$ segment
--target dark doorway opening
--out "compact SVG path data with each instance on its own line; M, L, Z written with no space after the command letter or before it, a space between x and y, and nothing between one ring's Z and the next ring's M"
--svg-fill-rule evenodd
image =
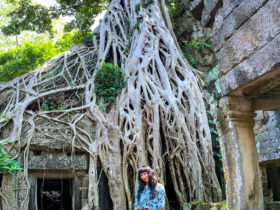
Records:
M268 187L271 188L273 196L273 201L280 201L280 171L280 167L275 167L275 166L273 167L267 167L267 171Z
M71 200L71 180L63 179L37 179L37 198L38 210L70 210L72 209Z

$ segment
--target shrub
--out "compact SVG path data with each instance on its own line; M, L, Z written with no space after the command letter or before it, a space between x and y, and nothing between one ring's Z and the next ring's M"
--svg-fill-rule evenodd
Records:
M99 68L94 81L95 83L95 92L99 101L102 97L104 101L106 104L115 99L115 98L121 91L125 86L126 84L122 70L117 66L115 66L111 63L105 63L100 67L102 68Z
M24 169L20 168L18 162L15 162L17 161L11 159L12 156L6 154L6 153L3 148L2 148L4 144L7 144L7 142L3 142L5 143L0 143L0 174L8 172L8 173L12 173L17 170L22 170Z

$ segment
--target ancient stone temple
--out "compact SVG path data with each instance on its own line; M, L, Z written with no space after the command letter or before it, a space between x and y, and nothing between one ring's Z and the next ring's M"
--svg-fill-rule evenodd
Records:
M179 174L184 174L187 163L191 162L190 172L194 171L195 165L200 163L213 166L212 153L191 161L192 153L184 158L176 159L178 154L184 155L186 146L179 142L176 136L182 129L174 129L174 115L165 114L166 131L160 126L159 118L157 103L162 97L147 106L142 96L135 97L134 89L126 92L118 100L122 106L120 116L118 112L121 107L115 106L108 118L104 118L103 112L107 114L106 109L100 112L95 99L91 95L93 89L93 59L112 57L100 51L110 48L111 38L105 42L108 37L100 32L94 39L95 48L81 45L74 50L55 59L49 71L42 69L26 75L6 89L0 89L7 92L1 98L0 110L9 110L10 101L15 101L16 107L12 113L12 122L1 121L0 138L5 140L11 135L11 141L18 141L18 144L7 144L5 150L14 156L25 170L19 171L15 175L5 174L1 176L1 209L24 210L84 209L93 207L92 203L102 210L112 209L114 203L116 210L123 204L132 209L137 167L144 162L161 166L161 177L166 176L166 188L170 189L167 196L176 199L181 198L180 204L186 202L184 194L197 190L197 198L203 198L200 194L200 189L203 184L202 180L192 183L198 175L188 178L189 189ZM191 10L195 16L201 16L201 22L212 28L214 49L217 56L219 67L219 82L222 96L217 109L216 122L219 128L225 173L226 185L227 207L232 210L251 210L264 209L264 202L270 197L270 202L280 201L280 113L280 18L280 0L198 0L192 1ZM197 113L204 108L201 97L192 111L196 120L190 121L189 125L193 138L197 139L191 152L204 147L210 140L210 132L201 125ZM147 42L142 51L151 53L140 55L144 58L155 56L151 42L159 33L155 29L158 24L152 24L149 30L153 32L152 38L143 35ZM195 93L192 89L181 96L181 101L186 107L180 105L183 115L179 111L177 122L186 121L190 103L188 96ZM203 171L200 176L216 181L206 185L204 194L209 191L209 198L219 194L219 189L214 187L217 179ZM177 69L174 73L180 85L175 84L174 92L178 91L178 87L187 87L185 83L195 79L192 75L186 79ZM162 49L158 58L159 62L166 55L165 65L169 65L169 58L180 53L169 55L169 47L159 40ZM102 27L110 32L106 26L113 26L115 11L109 15ZM131 101L135 98L139 99L138 107L145 111L143 117L138 117L139 112ZM159 141L153 141L152 134L156 140L162 140L165 133L170 134L171 145L167 140L162 147ZM130 63L129 68L134 69L136 64L141 64L145 60L140 58ZM151 62L146 64L147 75L152 74ZM59 93L52 90L61 85L62 81L66 82ZM122 134L116 125L127 131L125 138L121 139ZM121 42L122 56L126 59L127 53ZM200 121L207 125L206 114ZM162 105L169 108L170 103L166 100ZM155 115L151 115L149 111L156 107ZM151 143L145 148L144 138ZM78 78L76 84L72 83L72 77ZM17 123L20 118L20 128L12 125ZM168 74L164 66L163 72L167 79ZM131 84L143 91L136 82ZM177 67L183 68L183 62L179 62ZM203 143L198 143L199 138L206 139ZM64 107L66 101L71 110ZM136 68L135 79L140 68ZM190 82L190 87L198 87ZM91 114L87 113L86 109L91 109ZM176 198L177 192L183 196ZM147 98L154 99L148 93ZM77 135L80 141L74 141ZM14 117L21 113L21 118ZM49 82L49 78L58 78L53 80ZM181 134L183 140L188 138ZM184 125L184 129L188 131L188 127ZM143 23L138 21L135 26ZM40 100L36 98L41 93ZM26 97L29 102L23 102ZM87 107L83 101L88 101ZM83 94L82 89L88 94ZM126 183L120 183L125 179Z
M256 111L257 115L255 118L255 128L254 126L256 146L258 154L258 158L262 174L263 194L265 201L271 203L270 205L275 206L275 201L280 201L280 139L280 115L279 111ZM274 203L270 201L274 201Z
M24 150L20 154L19 160L21 167L28 163L28 182L30 186L25 181L24 171L17 172L16 175L6 174L2 176L2 193L6 200L1 199L1 209L11 209L15 210L22 209L36 210L45 209L67 209L80 210L88 201L89 175L88 177L89 160L88 153L77 146L72 148L72 141L73 135L69 129L56 125L46 119L40 118L35 120L36 130L30 142L24 146L30 150ZM99 165L97 172L99 176L99 188L100 196L99 202L102 209L112 209L112 202L109 194L108 181ZM78 124L81 126L94 136L96 130L89 130L90 126L94 127L89 120L83 120ZM25 125L22 132L22 141L26 143L29 137L28 132L31 126ZM5 138L10 132L11 126L7 125L1 132L1 138ZM28 155L28 162L24 162L24 156ZM12 152L15 149L11 148Z
M252 0L234 1L225 0L217 2L213 1L207 1L203 19L205 23L212 24L214 46L219 64L219 82L223 97L220 101L220 107L217 114L217 121L220 125L227 189L228 209L264 209L263 194L267 194L267 187L272 188L274 201L279 201L279 183L280 179L279 168L279 113L275 112L280 110L280 20L280 2L276 0ZM261 178L263 178L264 187L262 187ZM255 121L257 122L253 130Z

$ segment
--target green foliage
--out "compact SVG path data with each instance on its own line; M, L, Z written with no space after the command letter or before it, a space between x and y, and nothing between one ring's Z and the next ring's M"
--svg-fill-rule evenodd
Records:
M67 108L63 100L58 107L57 109L60 110L66 110Z
M205 208L209 209L209 207L214 210L215 209L222 209L222 210L226 209L226 201L223 201L215 203L206 203L200 200L196 200L194 201L193 201L189 203L184 203L183 206L183 210L200 209L207 209Z
M53 32L52 20L57 19L62 16L74 16L73 20L64 27L65 31L71 31L74 29L80 30L83 35L90 31L90 27L94 22L94 18L102 11L107 7L109 0L57 0L58 5L50 8L37 4L33 3L32 0L23 0L19 1L15 0L6 0L6 3L16 5L16 8L11 11L8 15L10 17L10 21L6 26L2 27L2 32L6 35L13 35L20 34L21 31L30 30L40 33L48 31L51 35Z
M132 37L133 33L134 32L136 28L138 28L141 23L142 23L143 19L140 20L132 26L133 27L129 30L128 37Z
M183 210L191 210L192 206L190 203L184 203L183 206Z
M94 83L95 81L95 92L99 101L99 103L103 109L104 109L105 105L101 105L102 103L101 99L103 99L105 103L109 103L111 101L115 99L115 98L121 91L125 86L126 84L122 70L117 66L115 66L111 63L105 63L96 71L98 71L95 78Z
M82 41L86 43L90 43L92 41L94 34L90 33L82 40Z
M66 32L54 45L51 41L45 42L42 41L38 43L30 42L26 42L18 47L9 49L7 52L0 53L0 82L7 82L17 77L35 69L51 58L60 53L70 48L74 45L83 41L87 41L93 38L89 37L84 38L78 31ZM61 72L61 69L57 70Z
M184 55L185 57L188 61L191 66L194 66L197 62L197 61L193 56L193 55L187 52L185 52Z
M199 51L203 49L203 48L207 48L211 50L213 50L213 45L211 41L203 40L204 41L191 40L190 42L186 41L184 43L186 48L190 49L194 49Z
M135 6L135 12L138 13L140 11L141 3L137 3Z
M168 10L169 15L172 21L172 19L178 6L178 1L176 0L166 0L166 6Z
M27 42L22 45L16 48L9 49L6 53L0 53L0 82L6 82L11 80L34 69L39 66L47 60L51 58L57 54L57 51L52 43L53 42L39 42L38 44L34 43Z
M0 121L3 122L8 122L10 120L9 117L7 117L3 112L1 113L0 114Z
M210 110L206 110L207 114L210 131L212 143L213 156L215 163L215 168L218 179L220 183L224 180L224 170L222 160L223 162L222 157L220 143L219 134L215 123L211 112Z
M55 46L58 51L58 52L62 52L67 50L71 48L72 46L81 42L86 42L90 41L91 38L92 40L92 34L90 33L85 34L88 36L84 37L85 35L80 33L79 31L70 31L72 32L67 32L56 42Z
M16 162L17 161L10 159L13 157L11 156L6 154L5 150L3 149L3 145L8 143L6 142L2 143L0 143L0 174L8 172L8 173L12 173L17 170L24 170L18 166L20 165Z
M154 4L155 1L153 0L144 0L141 5L145 8L147 8L149 5Z
M59 102L61 103L55 104L51 102L45 102L41 105L40 110L41 111L45 111L60 110L66 110L67 108L67 107L64 102L64 101Z
M203 204L204 202L200 200L197 200L193 201L189 203L184 203L183 206L183 210L191 210L193 206L200 204Z
M9 13L8 12L8 17L10 17L10 21L7 25L2 27L1 29L4 34L8 36L13 35L18 35L22 32L20 31L28 30L35 31L38 33L46 32L47 30L51 35L53 32L52 27L51 20L55 18L58 18L60 16L54 11L50 10L43 6L38 4L34 4L30 1L32 0L11 1L7 0L6 2L16 4L17 6L16 8Z
M137 14L140 10L141 5L142 7L147 8L149 5L154 4L154 0L144 0L140 3L137 3L135 7L135 11Z
M50 111L55 109L55 106L49 103L43 103L41 107L41 111Z
M136 28L138 28L141 23L142 23L143 19L140 19L139 21L132 26L128 33L128 37L129 39L125 49L125 50L127 53L131 45L131 38ZM128 24L129 26L129 21Z
M90 30L90 26L94 23L94 19L101 11L105 10L110 0L58 0L56 1L60 4L59 5L56 9L57 13L64 16L68 16L72 15L76 18L70 22L65 29L69 31L76 29L82 32L86 33Z
M212 52L213 50L213 46L210 35L206 35L204 39L199 41L200 40L196 40L186 41L184 42L184 46L182 47L184 54L185 58L187 59L191 66L195 67L197 60L194 55L197 54L194 52L199 51L200 51L205 48L210 49Z

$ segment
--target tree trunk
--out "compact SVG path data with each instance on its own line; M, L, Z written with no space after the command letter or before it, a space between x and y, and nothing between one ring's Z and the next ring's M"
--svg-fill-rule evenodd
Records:
M138 167L149 164L156 170L163 185L165 184L165 168L170 169L172 183L179 204L193 200L216 201L221 198L221 192L215 172L210 134L203 100L196 78L193 74L189 65L185 63L178 49L164 20L169 20L166 11L161 11L163 2L124 0L113 0L100 25L94 32L92 46L79 45L49 61L40 68L33 72L16 79L2 88L0 98L4 99L0 105L0 109L8 119L17 119L13 114L21 103L26 105L25 110L30 110L35 103L42 104L42 100L50 99L54 94L65 98L69 91L82 95L81 103L63 110L38 111L35 117L42 117L57 124L63 124L71 129L73 134L72 143L91 154L90 169L91 177L88 207L100 208L97 202L98 189L96 187L98 182L95 170L97 157L101 160L102 167L108 179L111 197L113 201L114 209L133 209L133 200ZM127 85L111 105L104 111L99 107L94 90L95 69L105 62L112 62L116 65L120 66L127 78ZM88 131L77 123L86 116L96 124L96 135L93 139ZM21 137L14 139L6 138L15 141L20 147L24 146ZM71 120L65 118L65 113L77 113ZM20 136L17 132L21 130L17 125L11 133L15 136ZM7 123L3 118L0 124L4 127ZM97 66L92 66L93 61Z

